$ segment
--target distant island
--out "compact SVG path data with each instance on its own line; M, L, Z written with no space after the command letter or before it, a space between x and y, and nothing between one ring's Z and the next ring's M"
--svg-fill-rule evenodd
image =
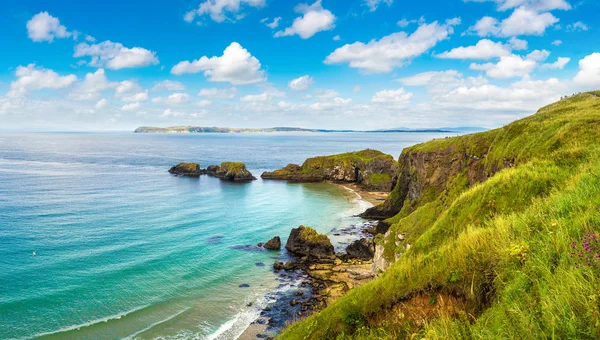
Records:
M212 127L187 126L155 127L149 127L143 126L134 130L135 133L261 133L284 132L307 132L314 133L353 132L372 133L376 132L380 133L384 132L432 132L463 133L480 132L488 129L478 127L466 127L444 128L426 128L420 129L400 128L396 128L372 130L344 130L322 129L310 129L290 127L256 128L234 128Z

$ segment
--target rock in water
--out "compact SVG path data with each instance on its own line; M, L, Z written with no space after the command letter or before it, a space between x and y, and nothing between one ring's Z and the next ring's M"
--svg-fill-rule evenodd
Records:
M209 166L206 171L210 175L224 180L235 181L251 181L256 179L246 168L245 164L241 162L223 162L220 166L214 165Z
M196 163L191 163L183 162L176 165L169 169L169 173L177 175L195 177L199 176L206 173L206 171L200 168L200 165Z
M361 260L366 261L373 259L375 251L375 247L373 241L363 238L353 242L347 246L346 251L349 256L353 258L357 258Z
M281 241L279 236L275 236L264 244L263 246L265 249L272 250L279 250L281 247Z
M326 235L320 234L313 229L302 225L297 228L292 229L285 247L289 252L298 257L306 257L310 261L314 261L333 260L335 257L334 248L329 239Z

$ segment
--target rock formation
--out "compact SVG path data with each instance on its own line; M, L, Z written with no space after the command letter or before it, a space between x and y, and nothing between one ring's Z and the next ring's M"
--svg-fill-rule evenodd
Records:
M199 176L206 173L206 170L201 169L199 164L195 163L189 163L183 162L174 166L169 169L169 173L182 176L198 177Z
M265 172L260 176L264 179L268 179L285 180L297 182L317 182L327 180L338 182L355 183L360 186L363 190L374 191L391 191L396 183L397 173L397 165L392 156L388 155L376 150L369 149L360 151L328 156L322 156L307 159L302 165L290 164L283 168L272 172Z
M335 258L334 248L329 239L326 235L320 234L313 229L302 225L297 228L292 229L285 247L289 252L298 257L306 257L308 261L320 262L327 261L333 261Z
M366 261L372 260L374 256L375 248L373 241L363 238L353 242L346 247L346 251L349 257L356 258L361 260Z
M245 164L241 162L223 162L220 166L212 165L207 168L207 174L211 176L226 180L235 181L251 181L256 179L246 168Z
M264 243L263 247L268 250L279 250L281 247L281 241L279 236L276 236L274 237L265 243Z

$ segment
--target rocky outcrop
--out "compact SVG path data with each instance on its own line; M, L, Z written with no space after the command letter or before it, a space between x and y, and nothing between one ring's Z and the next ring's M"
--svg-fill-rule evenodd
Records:
M235 181L251 181L256 179L246 168L245 164L240 162L223 162L220 166L212 165L207 168L207 174L211 176L219 178L224 180Z
M197 177L206 173L206 170L200 168L200 165L196 163L190 163L182 162L170 168L168 172L175 175L184 176Z
M290 235L286 243L285 248L292 254L298 257L305 258L310 262L325 262L329 261L333 262L335 258L334 248L329 239L326 235L320 234L313 229L302 225L291 230Z
M268 250L279 250L281 247L281 241L279 236L275 236L264 244L263 247Z
M384 203L366 210L360 217L375 219L385 219L393 216L402 210L407 203L413 206L406 206L408 213L416 207L435 199L441 194L452 194L453 186L461 186L465 188L484 181L503 168L514 166L514 160L504 160L490 165L485 162L489 147L479 145L479 150L471 150L473 146L466 143L459 145L451 145L444 148L431 150L421 149L419 145L405 149L401 154L398 161L398 178L394 188Z
M355 183L364 190L373 191L391 191L395 184L397 176L397 165L392 156L388 155L376 150L367 149L360 151L328 156L322 156L307 159L302 165L290 164L283 168L272 172L265 172L260 176L264 179L268 179L285 180L297 182L316 182L328 180L338 182Z
M353 242L346 247L346 252L350 258L355 258L359 259L363 261L368 261L373 259L375 251L375 247L373 241L363 238Z

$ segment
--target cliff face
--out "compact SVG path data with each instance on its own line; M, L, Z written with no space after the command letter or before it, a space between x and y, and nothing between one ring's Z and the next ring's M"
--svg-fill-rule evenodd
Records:
M468 187L484 181L503 168L513 166L514 160L505 160L499 164L492 166L487 166L485 161L490 145L479 145L478 150L474 152L465 145L452 145L445 148L431 151L424 151L414 148L408 148L403 151L398 160L398 177L396 185L385 202L378 206L373 207L364 212L361 216L365 218L384 219L394 216L404 209L405 213L410 213L415 207L432 201L442 194L450 195L455 186Z
M328 156L322 156L307 159L302 165L290 164L283 168L272 172L265 172L260 176L264 179L268 179L285 180L299 182L317 182L327 180L338 182L356 183L363 189L371 191L391 191L395 184L397 176L397 164L391 156L375 150L363 150L361 151Z

